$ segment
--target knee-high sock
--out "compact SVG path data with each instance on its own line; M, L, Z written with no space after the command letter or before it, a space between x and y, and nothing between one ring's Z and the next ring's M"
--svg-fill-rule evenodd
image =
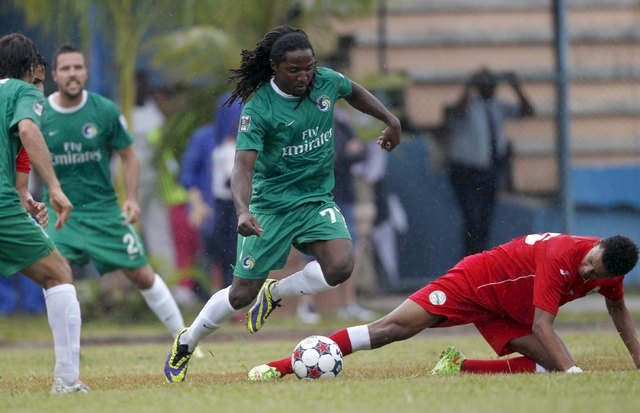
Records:
M335 287L329 285L325 279L320 266L318 262L314 260L306 264L302 270L288 276L278 281L271 289L272 296L276 301L284 297L315 294L329 290Z
M468 359L462 362L461 371L469 373L483 374L498 373L532 373L538 370L535 361L524 356L504 359L492 360L470 360Z
M184 326L184 321L179 308L167 285L159 275L155 273L153 285L149 289L140 291L145 301L150 308L161 321L174 337Z
M180 337L180 344L188 344L189 351L193 351L201 339L211 334L219 328L224 321L237 311L231 305L229 301L229 292L230 286L215 293L207 302L187 331Z
M343 357L360 350L371 350L371 343L367 325L361 325L337 331L329 336L340 347ZM282 376L293 373L293 369L291 363L291 356L278 360L266 363L280 372Z
M55 360L54 377L61 378L67 385L74 385L79 379L81 319L80 307L77 297L75 287L71 284L61 284L44 291L48 320L53 336Z

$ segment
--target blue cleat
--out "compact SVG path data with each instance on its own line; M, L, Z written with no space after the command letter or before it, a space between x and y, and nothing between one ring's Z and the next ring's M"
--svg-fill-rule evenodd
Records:
M165 363L164 370L166 381L169 383L181 382L185 380L187 371L188 363L192 354L188 350L188 345L184 344L179 344L179 339L182 334L187 331L187 328L183 328L177 335L171 350L168 355Z
M280 306L280 300L276 301L273 300L270 289L272 285L277 281L273 279L266 279L259 292L255 303L247 313L247 328L250 333L255 333L262 328L263 325L268 316L272 313L275 308Z

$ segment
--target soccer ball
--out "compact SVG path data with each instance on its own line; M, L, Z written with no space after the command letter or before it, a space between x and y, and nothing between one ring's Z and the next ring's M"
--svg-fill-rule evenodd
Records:
M343 366L342 353L337 343L325 336L314 335L304 339L297 344L293 352L291 359L292 367L297 377L301 379L319 379L332 378L338 375L341 371Z

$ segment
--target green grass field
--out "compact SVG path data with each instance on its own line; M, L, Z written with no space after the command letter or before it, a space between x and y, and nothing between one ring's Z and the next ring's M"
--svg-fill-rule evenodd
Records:
M254 365L289 354L298 340L313 333L327 334L346 325L343 321L327 320L315 328L298 325L295 319L274 317L261 333L251 336L241 326L230 324L202 343L205 358L192 360L186 383L170 385L163 383L162 367L171 342L157 322L142 322L118 326L104 318L83 324L83 339L81 377L94 390L88 395L49 396L54 360L46 318L7 317L0 320L0 412L199 412L286 412L290 411L385 412L555 412L636 412L640 401L640 373L634 367L626 350L603 313L588 315L571 315L573 319L559 320L559 331L580 365L587 373L580 375L551 374L432 377L426 374L446 346L455 344L470 358L494 358L492 351L471 327L431 330L412 339L373 351L355 353L345 359L344 370L337 379L322 381L302 381L291 375L275 383L251 383L246 380L246 373Z

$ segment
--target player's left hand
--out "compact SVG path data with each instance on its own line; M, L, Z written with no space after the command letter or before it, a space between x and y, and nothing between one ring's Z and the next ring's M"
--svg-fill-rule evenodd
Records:
M383 149L389 152L399 145L401 140L401 130L399 126L397 127L388 127L383 130L377 140L377 144Z
M42 228L46 228L48 224L48 211L44 203L35 201L31 198L26 200L27 204L27 212L31 215L36 218L38 222L42 227Z
M141 212L137 201L131 200L126 200L123 205L122 210L126 217L125 222L124 220L123 225L127 225L135 223L139 220Z

